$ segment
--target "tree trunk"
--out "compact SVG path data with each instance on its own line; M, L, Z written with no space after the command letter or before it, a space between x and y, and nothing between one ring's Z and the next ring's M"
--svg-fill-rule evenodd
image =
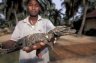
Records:
M6 17L6 9L7 3L6 5L6 0L4 0L4 8L5 6L4 11L5 19Z
M84 13L83 18L80 29L78 33L79 37L80 36L82 35L82 31L83 31L86 19L86 15L88 7L85 1L86 0L83 0L84 8Z
M14 9L14 14L16 22L17 25L18 21L17 15L15 10Z

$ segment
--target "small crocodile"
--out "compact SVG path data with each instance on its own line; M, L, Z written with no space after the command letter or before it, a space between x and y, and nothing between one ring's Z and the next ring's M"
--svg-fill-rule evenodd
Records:
M6 53L14 51L17 49L21 49L26 46L30 47L31 46L41 41L42 41L46 44L52 48L53 48L54 40L55 38L66 35L73 34L74 32L74 30L70 30L70 28L65 26L58 26L56 27L48 32L49 33L37 33L28 35L18 40L14 45L14 46L11 47L13 48L7 49L0 48L0 53ZM2 44L2 46L3 46L3 45Z

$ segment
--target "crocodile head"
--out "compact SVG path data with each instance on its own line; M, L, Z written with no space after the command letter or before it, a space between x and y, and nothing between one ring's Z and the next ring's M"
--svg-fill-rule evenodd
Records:
M54 34L54 36L58 37L69 34L75 33L75 30L70 28L71 27L63 26L58 26L56 27L52 30L51 30L47 33L52 34L50 33Z

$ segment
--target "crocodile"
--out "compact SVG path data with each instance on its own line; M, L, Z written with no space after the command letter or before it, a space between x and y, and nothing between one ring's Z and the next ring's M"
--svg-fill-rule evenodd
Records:
M70 27L62 26L58 26L56 27L48 32L49 33L36 33L28 35L18 40L14 45L14 46L11 47L13 48L7 49L2 48L3 45L1 45L0 52L1 53L5 54L3 53L9 53L13 51L15 51L19 49L21 49L26 46L30 47L31 46L42 41L53 49L54 39L61 36L72 34L76 31L72 30L74 29L70 30Z

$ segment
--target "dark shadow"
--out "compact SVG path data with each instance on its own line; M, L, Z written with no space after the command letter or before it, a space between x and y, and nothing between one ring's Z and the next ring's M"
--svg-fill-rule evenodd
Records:
M96 29L91 28L90 30L86 31L86 35L91 36L95 36L96 38Z

